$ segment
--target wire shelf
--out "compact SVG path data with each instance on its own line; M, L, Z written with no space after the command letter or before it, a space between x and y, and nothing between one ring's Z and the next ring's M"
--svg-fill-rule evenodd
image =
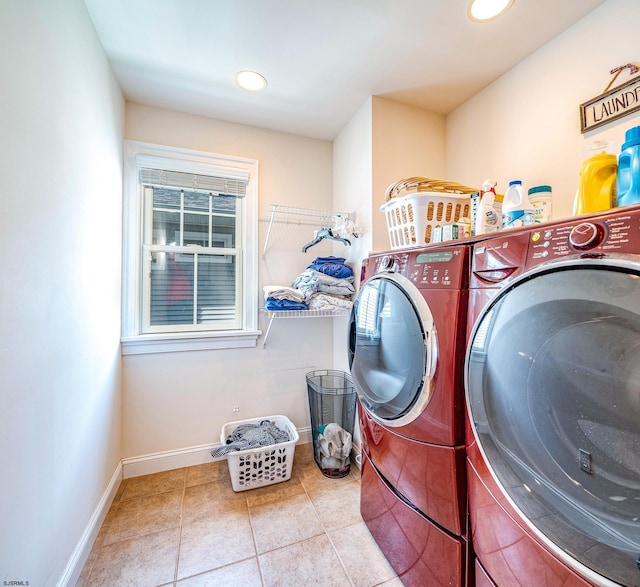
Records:
M267 314L269 321L263 341L263 347L266 345L273 322L276 319L290 319L294 318L298 319L303 318L321 318L345 316L350 315L350 309L343 308L332 310L268 310L261 307L261 311Z
M326 310L267 310L263 309L263 311L267 313L270 319L275 318L304 318L327 317L341 316L350 314L350 310L346 309Z

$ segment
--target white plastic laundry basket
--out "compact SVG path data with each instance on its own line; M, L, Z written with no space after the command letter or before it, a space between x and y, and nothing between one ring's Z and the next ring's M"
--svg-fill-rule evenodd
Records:
M422 193L408 195L390 200L380 207L380 211L385 214L391 248L396 249L418 245L428 244L432 242L435 228L453 224L463 217L470 215L470 199L468 195L464 195L440 193Z
M258 425L265 420L270 421L289 435L289 441L258 448L231 452L227 453L227 459L233 490L238 492L269 485L289 480L291 476L296 443L300 438L294 425L287 417L280 415L264 417L227 423L223 426L220 437L222 445L226 444L226 439L239 425L250 424Z
M442 227L455 224L459 219L470 215L470 196L479 190L456 182L420 176L415 176L398 181L390 185L385 192L386 203L379 208L385 215L391 248L395 249L428 244L436 241L434 233Z

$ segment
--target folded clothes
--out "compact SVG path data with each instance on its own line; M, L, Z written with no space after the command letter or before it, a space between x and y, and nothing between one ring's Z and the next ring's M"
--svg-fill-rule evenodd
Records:
M334 285L319 283L317 289L318 292L323 292L334 295L350 295L354 293L355 289L352 284L349 283Z
M346 258L337 257L333 256L328 256L326 257L316 257L316 259L312 262L315 263L340 263L344 264L346 260Z
M304 294L298 290L287 286L277 285L268 285L263 287L264 297L266 299L270 298L283 299L294 301L303 302L305 298Z
M339 278L345 278L353 275L353 270L349 266L344 264L346 259L331 256L327 257L318 257L307 267L320 272L324 274Z
M352 308L353 302L350 300L340 296L331 295L323 292L318 292L311 296L308 302L308 306L310 310L338 310L343 309L347 310Z
M264 309L269 311L290 310L308 310L307 304L303 302L299 302L285 299L279 299L270 297L265 300Z
M340 285L346 283L351 283L355 280L353 276L342 278L337 278L317 271L312 269L306 269L305 271L298 275L292 284L293 288L299 289L296 284L298 283L315 282L320 282L326 284Z
M354 277L338 278L327 275L312 269L306 269L304 272L298 275L292 284L292 287L299 290L305 295L305 299L309 300L311 296L318 291L338 295L350 295L354 293L355 289L352 284Z

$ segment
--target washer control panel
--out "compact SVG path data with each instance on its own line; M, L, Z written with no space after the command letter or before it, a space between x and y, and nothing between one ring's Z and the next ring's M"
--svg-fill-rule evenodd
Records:
M605 236L603 227L596 223L588 222L584 222L572 228L569 234L569 245L575 249L582 250L587 250L595 247L602 243Z
M522 229L500 232L488 239L482 240L474 244L471 267L470 288L498 287L517 277L525 270L549 261L571 256L587 255L592 256L604 255L612 253L627 254L640 254L640 205L612 210L606 213L542 224Z
M612 253L640 254L640 210L626 211L617 212L613 211L606 216L588 218L581 222L574 220L570 222L546 225L541 225L539 229L531 229L526 267L529 268L542 262L570 255L588 254L593 255Z

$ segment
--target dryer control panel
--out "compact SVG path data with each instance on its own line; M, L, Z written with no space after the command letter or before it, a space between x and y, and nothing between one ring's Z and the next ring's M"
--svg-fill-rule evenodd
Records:
M465 244L445 247L418 249L400 253L396 252L374 255L369 258L363 277L368 278L383 272L398 273L408 278L420 288L457 290L466 288L468 284L469 262L469 247Z
M442 249L426 250L410 257L407 276L420 288L439 289L466 289L468 285L469 255L467 246L457 247Z

